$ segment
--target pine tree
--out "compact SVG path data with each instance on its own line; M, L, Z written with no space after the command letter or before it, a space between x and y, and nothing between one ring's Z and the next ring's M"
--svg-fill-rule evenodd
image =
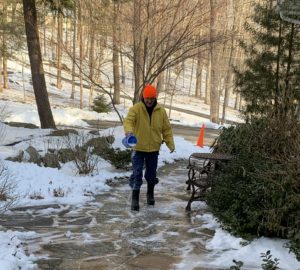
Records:
M237 90L240 92L246 103L245 114L249 116L270 116L275 115L281 118L296 116L300 100L299 82L300 76L300 25L297 25L283 21L276 9L276 0L269 1L265 0L262 4L258 4L255 10L253 18L253 24L246 25L246 29L250 34L252 43L248 44L244 42L241 44L245 51L248 58L246 61L244 70L236 70L237 84Z

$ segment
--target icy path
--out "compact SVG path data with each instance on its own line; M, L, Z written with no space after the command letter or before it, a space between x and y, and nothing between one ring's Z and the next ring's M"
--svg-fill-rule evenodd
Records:
M255 243L244 247L240 245L241 239L233 237L221 230L208 211L205 203L195 202L192 205L193 212L189 213L184 212L188 197L185 182L187 178L186 162L179 162L162 167L159 172L160 183L156 187L156 204L154 208L146 206L146 185L142 185L140 208L140 212L134 213L130 211L130 191L125 181L114 181L110 183L113 187L110 193L104 193L97 196L96 200L83 207L78 208L60 205L34 207L17 209L14 216L3 217L2 225L14 229L37 232L36 237L26 241L28 252L39 258L37 262L38 269L65 270L78 269L91 270L95 269L144 270L197 270L228 269L234 259L241 259L246 262L243 269L260 269L260 252L264 252L269 248L260 243L256 247ZM287 267L283 259L281 262L282 269L293 270L300 269L289 258ZM254 256L257 252L257 259L247 259ZM282 253L282 249L278 249L278 253ZM266 238L263 243L269 243ZM281 256L291 256L286 253ZM274 242L270 245L274 248ZM279 241L278 246L283 244Z

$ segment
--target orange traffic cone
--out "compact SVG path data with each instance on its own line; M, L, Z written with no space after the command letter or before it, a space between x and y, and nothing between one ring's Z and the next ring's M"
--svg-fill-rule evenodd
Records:
M197 143L196 145L200 147L203 147L204 145L204 136L205 126L203 123L202 126L200 130L200 133L198 138Z

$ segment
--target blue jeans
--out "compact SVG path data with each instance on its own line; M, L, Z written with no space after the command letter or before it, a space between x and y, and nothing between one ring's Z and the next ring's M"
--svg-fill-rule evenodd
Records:
M129 184L132 190L136 190L140 188L143 182L143 173L144 163L145 165L145 174L144 176L148 184L153 185L157 184L158 183L158 179L156 177L156 173L158 161L158 158L159 152L151 152L133 151L131 156L132 162L132 166L133 172L129 180Z

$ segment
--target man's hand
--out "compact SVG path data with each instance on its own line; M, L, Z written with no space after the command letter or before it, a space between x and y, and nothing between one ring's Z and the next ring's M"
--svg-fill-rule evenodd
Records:
M133 132L126 132L125 135L127 137L133 135Z

